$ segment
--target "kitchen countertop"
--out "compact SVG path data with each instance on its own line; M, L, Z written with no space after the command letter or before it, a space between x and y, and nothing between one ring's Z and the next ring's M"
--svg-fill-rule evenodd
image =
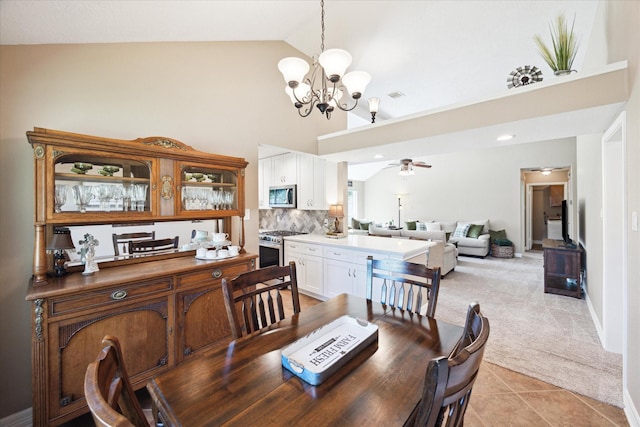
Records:
M303 235L288 236L284 237L285 241L293 241L303 243L319 244L326 246L369 252L373 255L378 254L383 254L395 259L405 260L428 252L429 247L437 245L435 242L397 238L392 238L363 235L347 235L346 237L336 239L317 234L301 234Z

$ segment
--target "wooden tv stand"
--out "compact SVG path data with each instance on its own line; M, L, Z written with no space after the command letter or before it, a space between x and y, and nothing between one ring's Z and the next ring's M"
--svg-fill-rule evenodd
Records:
M582 298L582 277L581 273L583 249L579 244L574 247L567 246L563 240L543 239L544 261L544 292L578 298Z

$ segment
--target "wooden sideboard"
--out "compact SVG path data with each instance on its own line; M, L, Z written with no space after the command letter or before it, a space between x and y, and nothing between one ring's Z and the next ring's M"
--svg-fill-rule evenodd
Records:
M257 256L246 254L218 261L199 261L191 254L180 257L103 269L89 277L78 273L57 279L49 279L48 287L31 286L26 297L33 306L32 357L33 379L33 426L59 425L88 411L84 398L83 385L86 366L99 354L101 338L108 333L119 337L125 356L125 362L135 388L143 388L149 379L230 335L231 331L224 306L221 279L255 269Z
M582 297L582 265L583 249L579 245L573 246L567 246L563 240L543 239L544 263L544 292L580 298Z
M135 388L143 388L149 379L231 335L221 288L221 280L256 268L257 255L247 254L244 249L244 176L247 163L244 159L201 152L179 141L164 137L155 137L121 140L37 128L26 134L34 153L35 194L33 273L26 298L32 305L32 360L33 426L60 425L88 411L84 397L83 384L86 367L98 354L102 338L107 334L116 335L122 344L126 365ZM135 256L115 257L90 275L83 275L73 266L71 274L58 277L48 275L53 269L53 257L47 248L57 227L84 226L89 233L94 224L132 225L166 221L196 221L222 218L225 233L241 247L239 256L218 260L197 260L195 250L177 251L156 256ZM105 188L118 189L117 194L135 194L130 204L121 198L82 201L71 193L87 190L103 195ZM56 201L56 189L68 195L66 202ZM235 236L231 224L234 216L238 225Z

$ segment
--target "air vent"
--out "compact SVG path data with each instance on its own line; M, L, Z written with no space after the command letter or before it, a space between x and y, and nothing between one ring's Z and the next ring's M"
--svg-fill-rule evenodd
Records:
M402 92L400 91L394 91L396 92L389 93L388 96L393 99L397 99L398 98L403 97L406 95Z

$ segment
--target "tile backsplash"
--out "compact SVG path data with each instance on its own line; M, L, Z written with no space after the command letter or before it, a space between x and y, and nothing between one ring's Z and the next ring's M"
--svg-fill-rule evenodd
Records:
M328 219L328 210L309 210L287 209L259 209L259 229L272 230L290 230L312 234L323 234L327 232L329 228L324 224Z

